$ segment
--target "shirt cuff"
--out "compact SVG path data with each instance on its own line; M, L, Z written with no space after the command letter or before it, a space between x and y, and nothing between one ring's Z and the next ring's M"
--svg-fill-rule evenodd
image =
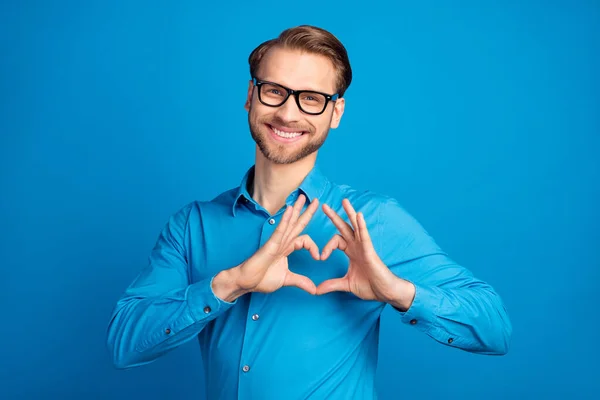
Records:
M430 289L417 285L413 283L416 289L415 296L409 309L404 312L396 309L401 316L401 321L409 324L424 332L429 332L436 328L435 322L437 318L439 305L438 297L435 292Z
M212 288L212 283L216 275L188 286L185 296L192 314L196 321L202 320L216 316L226 311L238 302L236 298L233 302L228 302L216 296Z

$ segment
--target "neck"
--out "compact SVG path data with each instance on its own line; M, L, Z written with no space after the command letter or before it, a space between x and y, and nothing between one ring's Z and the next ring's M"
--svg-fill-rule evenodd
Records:
M316 159L316 153L291 164L275 164L264 157L258 148L257 149L254 176L251 191L252 196L256 202L266 209L271 215L275 214L285 205L287 197L295 190L296 190L315 165Z

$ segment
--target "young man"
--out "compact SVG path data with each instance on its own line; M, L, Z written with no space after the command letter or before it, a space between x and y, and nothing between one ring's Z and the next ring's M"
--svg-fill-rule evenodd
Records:
M317 152L331 129L337 127L344 112L344 93L353 78L345 47L330 33L315 27L303 26L285 30L278 38L264 43L252 52L249 59L251 76L245 107L248 112L250 131L256 143L256 162L246 173L239 186L223 193L212 200L192 202L173 215L164 228L150 256L149 263L118 301L108 329L108 344L117 367L126 368L147 364L188 341L198 337L205 364L207 393L209 399L376 399L374 382L377 360L380 313L388 304L396 309L400 320L445 345L480 354L504 354L508 350L512 328L500 298L493 288L451 260L425 231L393 198L329 182L316 165Z

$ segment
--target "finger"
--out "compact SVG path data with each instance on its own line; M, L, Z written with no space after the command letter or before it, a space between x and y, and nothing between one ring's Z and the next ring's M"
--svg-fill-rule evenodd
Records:
M341 278L337 278L324 281L316 287L316 295L320 295L336 291L349 292L349 283L348 278L345 277Z
M288 271L284 280L283 286L294 286L306 291L307 292L314 295L317 291L315 284L308 277Z
M354 240L354 233L350 225L343 220L333 209L326 204L323 204L323 210L325 213L331 220L343 237L348 241Z
M301 211L306 201L306 197L301 193L292 208L292 214L290 218L289 225L287 226L287 230L284 234L282 241L285 242L292 236L292 231L296 225ZM298 235L293 235L296 236Z
M334 250L339 249L345 251L347 247L347 243L344 238L340 235L336 233L330 240L323 249L321 256L322 261L326 260L329 256Z
M271 236L270 240L279 246L283 242L284 236L287 230L289 225L292 212L292 207L287 206L279 224L278 225Z
M310 204L296 223L291 232L291 237L295 237L299 235L306 227L318 208L319 201L316 197Z
M320 256L318 247L311 237L307 235L303 235L299 237L294 241L294 250L307 249L315 260L320 260Z
M367 245L372 245L370 236L364 215L362 212L358 212L357 216L358 230L360 231L360 235L361 241L362 242Z
M358 227L357 218L357 214L353 207L352 206L349 200L347 198L342 201L342 204L351 222L354 232L356 236L359 241L361 240L360 231Z
M295 223L298 219L300 215L300 213L303 207L307 200L305 195L304 194L300 194L294 204L293 209L293 214L291 219L291 223Z

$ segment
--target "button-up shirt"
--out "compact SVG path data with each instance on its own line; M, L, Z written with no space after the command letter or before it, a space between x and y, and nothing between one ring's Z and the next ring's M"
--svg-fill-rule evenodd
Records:
M218 298L212 290L212 280L220 271L237 266L250 257L267 241L277 226L285 207L272 215L249 195L248 188L254 175L254 165L246 171L239 186L220 194L211 200L191 202L172 215L163 228L144 268L118 301L108 328L107 340L116 368L129 368L147 364L180 345L194 339L199 341L205 365L207 399L269 400L318 399L376 399L375 381L380 317L386 304L379 301L366 301L346 292L312 295L296 287L284 287L270 294L248 293L230 303ZM480 354L504 354L508 350L512 328L502 301L492 287L446 255L425 230L394 198L332 182L315 166L296 190L287 197L286 205L293 205L301 192L310 201L317 198L331 207L349 223L341 202L347 197L356 211L363 211L376 253L395 275L413 283L417 290L412 304L407 311L395 310L399 319L441 344ZM297 250L288 257L289 270L309 277L316 285L325 280L345 276L349 258L339 249L324 261L314 260L307 250ZM320 207L302 233L310 236L321 250L338 231Z

